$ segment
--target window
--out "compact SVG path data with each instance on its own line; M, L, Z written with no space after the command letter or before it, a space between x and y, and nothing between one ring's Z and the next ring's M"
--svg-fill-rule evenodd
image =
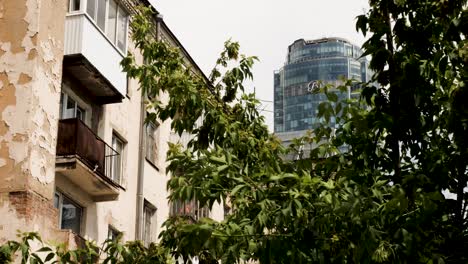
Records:
M156 224L154 220L156 212L156 207L150 203L146 200L145 199L144 206L144 215L143 222L144 220L143 227L143 237L144 243L147 247L150 243L154 242L153 238L154 236Z
M81 2L80 0L69 0L68 3L68 10L69 12L78 11L80 10L80 6Z
M66 93L63 92L61 93L60 102L59 119L77 118L85 122L86 120L86 110L81 106L73 99Z
M105 13L106 11L106 1L104 0L98 0L97 3L97 13L96 18L95 20L99 28L103 31L105 31L106 17Z
M97 25L106 35L109 40L121 51L125 53L126 51L127 34L128 20L129 15L127 11L123 8L123 5L118 2L114 0L88 0L87 3L86 12Z
M157 150L158 152L156 141L156 133L157 127L154 123L150 122L146 125L146 158L154 165L156 165L157 161Z
M120 184L121 177L122 173L122 158L124 147L124 143L117 135L113 134L112 141L112 148L116 153L111 154L111 161L110 168L111 170L109 175L110 175L112 180L117 183Z
M93 18L95 21L96 15L96 0L88 0L87 4L87 8L86 10L87 14Z
M109 0L109 3L107 17L107 25L106 34L110 40L114 43L115 43L116 30L117 12L118 6L117 8L117 3L113 0Z
M83 208L57 190L54 196L54 205L59 211L59 225L60 229L69 229L77 234L81 234L81 224L83 213Z
M127 33L126 35L127 29L127 18L128 14L120 7L119 6L118 13L116 33L117 34L116 38L116 42L117 46L120 50L125 51L126 47L126 41Z
M118 231L118 230L113 227L109 225L108 228L108 239L113 241L117 241L118 237L119 236L121 232Z

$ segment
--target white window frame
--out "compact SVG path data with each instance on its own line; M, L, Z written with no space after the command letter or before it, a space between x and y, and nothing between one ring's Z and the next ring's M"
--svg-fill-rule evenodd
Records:
M80 10L76 11L69 11L70 14L80 12L88 16L90 20L94 23L97 29L101 31L102 35L109 40L109 41L117 50L125 55L127 54L128 46L128 35L130 19L130 13L128 9L124 6L120 0L105 0L105 7L104 16L105 18L104 29L100 28L97 21L98 19L98 5L99 0L95 0L94 17L87 13L87 8L88 0L81 0L80 5ZM109 38L107 34L109 29L108 21L109 9L110 1L114 1L117 7L114 39ZM123 50L119 48L118 43L118 38L119 34L118 27L118 21L119 15L121 11L125 12L125 30L124 28L125 40ZM70 10L72 0L70 0L69 9Z
M59 119L66 119L63 116L65 112L67 99L70 98L81 108L85 111L85 116L84 120L82 120L88 127L91 122L92 114L92 109L90 105L86 103L74 93L67 83L62 83L62 88L61 92L62 102L61 109L59 110L60 114ZM76 115L76 109L75 111L75 117Z
M75 97L71 96L66 92L62 90L61 94L62 98L60 113L61 114L60 119L78 118L77 115L78 108L82 109L83 110L84 118L80 119L81 120L86 123L87 123L88 113L87 107L83 106ZM64 117L65 114L67 110L67 107L69 99L73 100L75 103L73 116L71 117Z
M150 243L155 242L154 240L156 228L156 217L157 209L155 206L145 199L144 201L143 214L143 228L142 232L143 236L143 241L145 245L145 246L149 246ZM148 220L150 221L148 225Z
M157 164L158 158L158 154L157 133L159 126L157 123L152 122L148 122L145 127L146 140L145 145L145 155L146 159L154 165L156 166Z
M112 180L120 185L122 183L123 173L124 154L126 145L126 141L122 139L119 135L114 132L112 135L112 139L111 144L112 149L118 153L119 154L111 157L111 165L112 167L110 175L109 175ZM116 174L116 168L115 166L116 162L120 163L117 165L119 170L118 174ZM121 148L120 153L117 148L117 143L121 145Z

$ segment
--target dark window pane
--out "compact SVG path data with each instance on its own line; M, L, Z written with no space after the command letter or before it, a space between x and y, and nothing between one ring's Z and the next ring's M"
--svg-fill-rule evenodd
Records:
M69 11L79 11L80 9L80 0L71 0L71 8L70 6L71 10Z
M65 112L63 116L66 120L68 118L72 118L76 117L75 114L75 109L76 105L75 101L68 96L67 95L67 100L66 105Z
M76 205L70 200L64 196L63 197L62 210L61 229L69 229L78 234L80 233L81 228L82 208Z
M85 121L85 110L78 106L77 105L76 116L77 118L83 121Z
M59 119L63 119L63 105L64 95L62 92L60 95L59 111Z
M58 209L59 207L59 202L60 198L59 194L55 193L54 196L54 207Z

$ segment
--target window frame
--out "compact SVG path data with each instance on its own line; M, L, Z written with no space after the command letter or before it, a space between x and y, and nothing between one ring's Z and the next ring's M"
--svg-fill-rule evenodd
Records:
M61 191L57 189L56 189L54 193L54 206L58 211L58 225L59 229L64 230L70 230L75 233L76 233L76 231L71 229L66 229L62 227L63 202L63 198L66 198L71 204L80 209L81 212L78 223L79 225L78 235L81 235L83 232L83 227L84 229L83 223L85 216L85 207L81 205L69 196L65 194ZM58 195L57 207L55 204L55 197L57 197Z
M104 13L104 23L103 28L101 28L99 18L99 5L100 1L96 0L94 2L94 14L88 14L88 6L89 0L80 0L80 9L75 11L68 11L71 14L80 12L88 16L91 21L102 34L116 49L124 55L126 55L128 50L128 45L130 14L131 13L123 3L119 0L108 0L104 0L105 4ZM108 35L110 31L109 26L109 13L111 2L112 1L115 3L116 7L115 20L114 30L112 38ZM119 17L122 13L125 15L123 16L125 24L123 28L123 32L119 32ZM122 50L119 46L119 37L122 33L126 36L122 39L124 48ZM77 0L70 0L69 9L70 10L71 2Z
M62 83L62 87L61 92L59 106L60 107L59 112L59 120L66 119L68 118L64 118L64 115L68 98L71 98L74 102L75 100L75 108L74 112L75 116L71 118L76 118L77 106L83 110L84 110L85 114L84 118L79 120L85 123L88 127L90 126L93 112L90 104L88 104L77 95L76 95L67 83Z
M157 168L158 156L158 149L157 138L156 134L159 128L159 124L151 121L145 124L145 159ZM149 129L152 128L151 132Z
M60 120L64 119L77 118L86 123L88 123L86 121L88 117L88 112L87 107L83 106L74 96L70 96L70 94L65 91L62 90L61 93L59 114L59 118ZM69 100L71 100L74 102L74 106L73 110L74 112L72 117L64 117L65 114L68 108L67 107ZM79 109L84 114L83 118L79 118L77 114Z
M120 185L122 184L123 174L124 168L123 163L124 165L124 156L126 145L127 142L118 134L114 131L112 134L111 144L111 148L116 152L119 154L111 157L111 168L110 175L109 175L112 180ZM119 171L118 178L116 181L115 166L115 160L118 160L119 164ZM116 147L117 144L114 144L115 142L121 145L121 150L120 153Z
M71 14L80 12L82 11L85 4L83 4L83 2L87 2L87 0L68 0L68 3L67 12ZM73 4L77 1L79 1L79 8L76 10L72 10L72 8Z
M153 243L154 234L156 230L156 220L157 207L152 204L147 200L145 198L143 208L143 223L142 228L143 228L142 232L143 236L142 239L145 245L145 246L149 246L149 244ZM149 227L148 224L148 214L149 216Z

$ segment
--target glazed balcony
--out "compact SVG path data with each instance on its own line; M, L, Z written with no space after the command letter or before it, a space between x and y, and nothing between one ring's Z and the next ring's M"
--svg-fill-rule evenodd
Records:
M85 90L84 92L97 103L104 104L121 102L126 93L127 85L127 79L126 74L122 70L120 63L124 56L124 52L118 49L104 33L86 13L80 12L68 14L65 21L65 40L63 69L65 73L71 76L79 82Z
M116 166L117 162L120 162L119 154L108 145L101 139L88 127L78 118L60 120L58 132L56 156L56 171L68 178L68 180L79 187L91 197L95 201L109 201L114 200L118 197L121 187L114 179L119 179L120 170Z

